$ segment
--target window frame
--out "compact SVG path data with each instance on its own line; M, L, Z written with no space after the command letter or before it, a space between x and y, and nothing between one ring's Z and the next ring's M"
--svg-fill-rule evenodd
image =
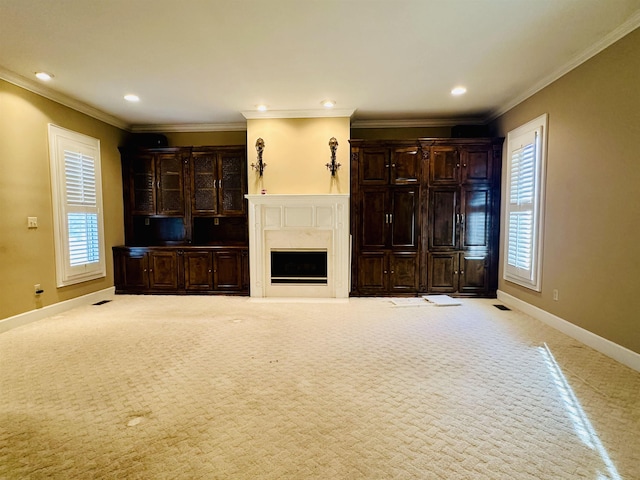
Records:
M52 191L53 218L56 270L56 282L58 287L63 287L100 278L106 277L106 264L105 253L100 149L100 143L98 139L63 128L53 124L48 124L50 168ZM95 214L96 218L94 223L97 230L97 240L89 243L97 244L98 260L84 262L76 265L72 265L71 241L67 219L69 214L83 214L91 216ZM67 197L67 183L65 150L71 153L80 155L82 159L93 159L93 179L95 183L95 202L70 202ZM87 248L87 253L94 248ZM88 183L92 189L93 182Z
M547 153L548 114L544 114L509 132L507 136L507 160L505 193L504 197L505 207L504 226L505 224L503 275L504 280L511 282L535 291L540 292L542 288L542 270L544 215ZM510 235L512 231L511 224L512 213L516 212L521 213L527 210L522 204L512 203L512 177L514 173L513 162L513 152L526 148L520 141L533 135L535 145L533 185L528 185L533 188L533 198L531 203L532 217L532 227L531 240L528 245L531 249L529 268L520 268L516 265L510 264L510 247L513 239Z

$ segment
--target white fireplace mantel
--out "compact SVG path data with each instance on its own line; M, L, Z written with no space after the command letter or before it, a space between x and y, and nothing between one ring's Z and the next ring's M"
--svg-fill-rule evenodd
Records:
M335 194L265 194L263 195L246 195L249 205L249 251L250 273L250 293L252 297L298 297L321 298L347 298L349 294L350 253L349 226L349 195ZM327 285L281 284L271 284L270 253L274 249L327 250Z

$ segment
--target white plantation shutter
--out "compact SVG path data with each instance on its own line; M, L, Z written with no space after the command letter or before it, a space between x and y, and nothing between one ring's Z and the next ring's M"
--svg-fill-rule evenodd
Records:
M540 291L541 239L542 190L544 140L543 135L546 131L546 115L545 115L509 133L508 140L508 166L506 218L506 254L504 272L505 279Z
M69 246L69 260L70 266L77 266L82 264L100 262L99 244L97 202L96 195L95 160L91 157L75 151L64 150L64 154L67 215L66 215Z
M105 263L102 236L101 190L100 173L99 141L92 138L51 125L49 125L52 183L54 195L57 279L58 287L105 276Z

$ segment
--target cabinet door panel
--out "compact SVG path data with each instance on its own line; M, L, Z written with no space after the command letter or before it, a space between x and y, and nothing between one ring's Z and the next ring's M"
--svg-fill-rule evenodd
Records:
M244 156L242 152L224 152L220 154L219 161L220 213L226 215L240 215L246 212L244 195L246 191L246 170Z
M130 186L132 198L132 209L131 213L135 215L152 215L156 214L156 199L155 180L154 157L150 155L143 154L130 159Z
M214 288L217 290L242 290L242 272L241 251L230 251L228 252L214 252Z
M466 183L489 182L492 177L492 150L486 147L467 147L462 152L462 182Z
M148 262L146 254L122 253L120 259L120 265L123 271L118 274L125 289L142 289L148 287Z
M359 291L366 293L381 293L387 291L387 274L385 252L364 252L359 256L358 261L357 283Z
M420 158L417 147L412 147L408 148L402 148L396 149L392 152L391 167L391 183L396 184L413 184L418 183L420 176Z
M418 289L418 257L416 253L411 252L407 253L390 253L390 259L389 282L391 291L397 293L415 293Z
M185 289L190 291L213 290L213 262L211 252L185 252L184 257L184 261Z
M457 291L458 267L458 253L437 253L429 255L428 266L428 291L438 293L451 293Z
M361 206L362 218L360 219L361 231L360 247L372 249L377 248L383 248L386 244L387 220L387 198L386 189L367 189L361 192Z
M488 254L480 254L460 253L460 292L465 293L486 293L488 290L488 273L487 269L488 261Z
M452 249L457 247L457 225L456 220L458 196L457 188L439 188L430 190L429 208L430 220L428 228L429 240L429 247L432 249Z
M490 212L491 201L490 194L490 189L486 187L472 188L474 187L463 187L462 194L462 233L462 248L471 247L483 247L488 248L489 244L491 223Z
M192 212L196 214L215 214L217 211L217 185L216 154L194 153L191 160L191 170Z
M390 243L392 248L417 248L417 237L418 193L418 189L396 189L391 191L391 204L390 208L391 214L389 218L391 233Z
M167 290L176 290L178 287L177 257L176 251L153 251L148 253L149 261L149 286L152 289Z
M183 168L182 160L179 155L173 154L158 154L158 173L158 214L171 215L184 215Z
M435 185L458 184L459 156L458 150L454 147L431 147L429 183Z
M360 183L366 185L386 185L389 181L389 151L385 148L362 148L359 153L359 173Z

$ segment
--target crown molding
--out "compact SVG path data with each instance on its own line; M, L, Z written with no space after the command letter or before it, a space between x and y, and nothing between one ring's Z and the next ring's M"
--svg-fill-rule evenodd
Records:
M325 118L346 117L350 118L356 109L337 109L333 108L331 109L295 110L277 110L261 112L257 111L246 111L240 113L247 119L281 119L304 118Z
M203 124L161 124L139 125L132 125L129 130L133 133L150 133L173 132L202 132L225 131L246 131L247 127L245 122L239 122L237 123L225 123Z
M115 127L128 131L130 127L129 124L118 118L80 101L49 88L35 81L33 81L7 69L0 67L0 78L19 87L77 111Z
M402 120L356 120L351 123L351 128L413 128L436 127L449 127L457 125L482 125L486 124L485 118L441 118L439 119L424 119Z
M489 122L504 114L521 103L593 57L640 26L640 8L622 24L598 41L574 57L568 62L556 70L529 89L509 101L499 108L491 112L485 121Z

